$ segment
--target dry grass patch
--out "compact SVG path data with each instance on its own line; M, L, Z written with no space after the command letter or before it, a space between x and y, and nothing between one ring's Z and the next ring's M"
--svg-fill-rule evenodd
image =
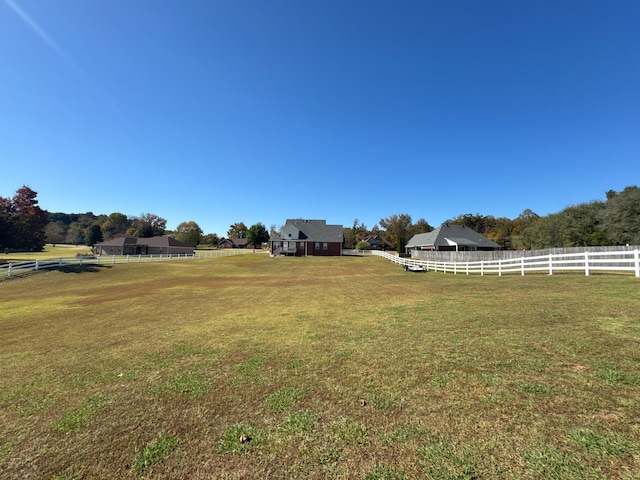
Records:
M595 478L638 477L640 470L639 382L638 283L633 277L596 275L473 277L436 274L408 275L397 266L378 258L269 258L261 254L186 262L121 265L73 275L51 271L0 284L0 424L0 468L10 478L421 478Z

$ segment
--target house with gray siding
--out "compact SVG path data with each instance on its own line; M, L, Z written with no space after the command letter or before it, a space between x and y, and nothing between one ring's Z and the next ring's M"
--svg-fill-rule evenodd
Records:
M464 226L448 224L444 224L431 232L414 235L405 246L405 251L408 253L413 250L450 251L476 251L499 250L501 246L469 228Z

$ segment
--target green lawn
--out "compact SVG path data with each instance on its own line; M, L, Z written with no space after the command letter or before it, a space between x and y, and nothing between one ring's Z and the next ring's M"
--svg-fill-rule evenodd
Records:
M102 478L182 478L497 479L640 479L640 282L632 276L571 274L488 277L405 272L398 266L379 258L270 258L262 254L233 257L183 262L90 267L85 271L49 271L0 283L0 470L3 478L85 479Z
M91 251L91 247L84 245L77 246L73 245L60 244L54 245L49 244L44 247L43 251L37 252L12 252L0 254L0 263L5 263L40 260L64 257L73 257L79 255L92 255Z

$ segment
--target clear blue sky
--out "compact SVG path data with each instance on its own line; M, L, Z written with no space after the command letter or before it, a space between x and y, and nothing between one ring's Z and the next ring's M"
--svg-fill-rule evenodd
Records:
M544 216L575 204L605 199L605 192L640 183L640 0L513 1L243 0L0 0L0 196L10 196L24 184L37 191L41 207L53 212L137 215L150 212L165 218L171 230L183 221L195 220L205 232L225 235L231 223L282 225L287 218L314 218L349 227L356 217L369 228L390 215L405 213L434 225L467 212L515 218L526 208Z

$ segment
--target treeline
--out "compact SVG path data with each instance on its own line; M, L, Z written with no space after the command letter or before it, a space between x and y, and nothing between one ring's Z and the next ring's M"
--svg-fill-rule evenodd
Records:
M444 222L451 224L463 225L481 234L500 245L505 249L538 249L589 246L624 245L640 245L640 187L630 186L619 192L611 190L607 192L605 201L594 201L567 207L559 212L542 217L527 209L514 219L477 214L463 214ZM413 235L420 233L426 233L434 229L423 218L414 223L409 215L401 214L382 219L380 226L376 225L370 230L356 219L353 226L344 230L346 248L367 247L362 243L373 235L379 235L384 239L386 248L402 251L404 246Z
M640 244L640 187L630 186L619 192L611 190L606 193L606 200L590 202L568 207L557 213L541 216L530 210L525 210L515 219L477 214L462 214L444 223L463 225L498 243L503 249L538 249L564 247ZM214 233L204 234L195 221L182 222L173 232L166 229L166 219L148 212L135 217L116 212L106 215L95 215L91 212L75 214L45 212L38 206L37 193L25 185L10 198L0 197L0 251L16 250L39 251L48 243L84 244L89 245L120 236L149 237L168 234L181 241L193 244L218 245L221 239ZM428 232L434 229L423 217L414 223L409 214L398 214L382 219L370 229L355 219L352 226L344 228L344 243L347 248L367 248L366 240L375 237L382 247L401 251L413 235ZM240 222L231 225L226 235L230 238L246 238L250 244L259 244L278 232L274 224L268 233L261 222L250 227Z

